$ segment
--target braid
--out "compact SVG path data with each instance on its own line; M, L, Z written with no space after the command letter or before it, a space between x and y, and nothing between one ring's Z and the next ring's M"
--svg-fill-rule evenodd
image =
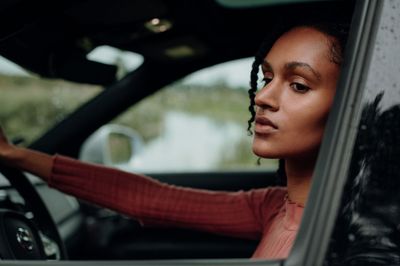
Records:
M259 68L262 63L267 52L270 48L271 47L271 43L270 39L265 39L259 48L258 51L255 56L254 60L252 64L252 68L250 74L250 88L248 91L250 102L248 109L251 115L248 121L248 126L247 130L249 135L252 135L253 133L251 129L252 123L254 122L255 118L255 97L258 87L258 76Z
M248 126L247 130L249 135L253 134L252 129L251 131L252 122L254 122L255 116L255 107L254 109L255 101L255 94L257 90L258 77L258 73L259 67L261 63L259 58L256 56L254 61L252 65L252 68L250 76L251 77L250 82L250 88L248 91L249 98L250 100L250 104L248 108L249 111L251 116L250 117L248 121Z

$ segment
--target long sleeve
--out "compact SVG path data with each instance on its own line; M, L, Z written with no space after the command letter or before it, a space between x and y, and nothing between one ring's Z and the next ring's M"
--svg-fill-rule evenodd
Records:
M145 225L152 225L182 227L253 239L259 239L268 225L279 210L280 206L277 202L281 202L284 195L284 190L279 188L257 189L245 192L220 192L179 187L163 183L142 175L134 174L98 165L85 163L64 156L55 156L49 185L66 193L91 202L117 211L140 220Z

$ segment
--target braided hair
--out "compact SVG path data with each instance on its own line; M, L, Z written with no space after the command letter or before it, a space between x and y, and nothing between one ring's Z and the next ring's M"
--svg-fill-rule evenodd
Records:
M312 28L330 37L330 61L340 66L342 65L345 46L347 40L349 28L349 24L333 23L329 22L323 23L306 23L300 23L293 25L281 25L280 27L275 29L268 37L264 39L255 55L250 74L250 87L248 92L250 103L248 109L250 113L247 130L249 135L253 135L252 129L252 125L255 119L255 98L258 87L258 75L260 68L267 53L278 38L292 29L300 27L305 27ZM286 185L286 175L284 167L284 160L280 159L277 173L279 181L278 182L279 185Z

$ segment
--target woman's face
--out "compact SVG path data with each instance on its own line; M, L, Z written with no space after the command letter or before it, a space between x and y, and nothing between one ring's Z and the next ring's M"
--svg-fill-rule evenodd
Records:
M253 150L256 155L266 158L295 158L299 159L317 155L322 138L327 118L334 98L339 71L339 66L331 61L330 49L331 45L330 37L312 28L300 27L291 30L280 37L275 43L265 58L262 67L265 82L265 86L255 96L256 110L254 133Z

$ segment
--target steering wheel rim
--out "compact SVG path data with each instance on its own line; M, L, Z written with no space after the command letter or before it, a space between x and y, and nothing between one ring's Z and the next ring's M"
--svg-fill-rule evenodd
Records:
M3 175L24 199L26 205L27 205L34 215L34 221L37 228L47 237L54 241L58 246L61 261L67 259L67 255L66 251L65 246L54 221L42 199L34 187L23 172L19 170L0 164L0 171Z

